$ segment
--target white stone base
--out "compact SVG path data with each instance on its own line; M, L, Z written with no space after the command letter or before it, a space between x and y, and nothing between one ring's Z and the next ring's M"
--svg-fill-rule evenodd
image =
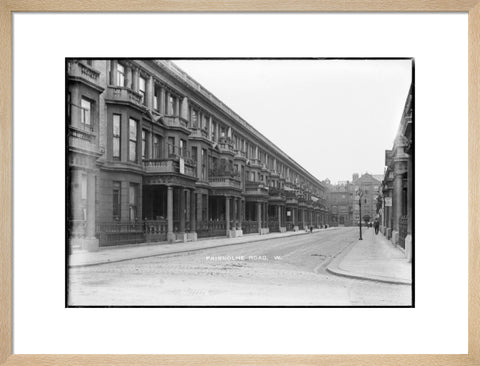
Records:
M384 235L385 235L387 239L391 239L391 230L390 228L386 228Z
M395 230L393 230L392 233L392 240L391 240L394 245L396 246L398 245L399 237L399 232Z
M293 229L294 233L295 232L299 231L299 226L294 226Z
M283 233L287 231L287 228L285 227L280 227L280 232Z
M191 233L187 233L187 241L197 241L197 233L195 232L189 232Z
M85 250L91 252L93 252L98 251L99 247L99 242L97 238L93 237L91 238L71 238L70 241L70 247L73 248L77 248L81 250Z
M188 234L186 233L176 233L176 240L179 241L183 242L187 242Z
M243 236L243 230L241 229L232 229L234 230L229 230L227 233L227 237L230 238L240 237Z
M175 233L171 232L167 232L167 239L168 243L174 243L176 239L176 237Z
M412 245L412 237L410 234L406 236L405 241L405 255L407 260L411 263L412 261L413 248Z
M264 235L269 233L269 228L261 228L260 231L260 235Z

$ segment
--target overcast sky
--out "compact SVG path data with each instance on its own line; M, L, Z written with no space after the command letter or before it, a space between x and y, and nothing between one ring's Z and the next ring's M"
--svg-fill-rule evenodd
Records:
M178 60L174 62L270 140L320 180L328 178L333 182L350 180L354 172L362 173L382 174L384 169L384 151L391 148L401 117L411 81L413 63L409 60L194 60L188 61Z

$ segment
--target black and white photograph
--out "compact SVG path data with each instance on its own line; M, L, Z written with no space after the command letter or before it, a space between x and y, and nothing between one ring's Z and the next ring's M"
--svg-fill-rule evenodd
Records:
M381 58L86 58L65 59L65 148L66 307L414 307L415 232L414 227L414 172L415 66L413 57Z

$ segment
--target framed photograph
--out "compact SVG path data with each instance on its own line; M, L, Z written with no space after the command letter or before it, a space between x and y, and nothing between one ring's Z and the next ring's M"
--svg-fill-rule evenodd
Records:
M293 364L382 364L387 363L444 364L478 364L479 337L477 215L478 64L479 2L392 2L387 5L367 0L361 3L304 2L299 4L209 3L104 4L91 8L78 2L30 4L12 2L2 5L3 38L1 112L2 186L0 317L0 363L11 364Z

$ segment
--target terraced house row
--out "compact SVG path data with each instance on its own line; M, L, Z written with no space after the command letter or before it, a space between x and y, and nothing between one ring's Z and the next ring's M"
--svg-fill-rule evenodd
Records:
M164 241L170 242L195 240L199 237L218 236L234 237L249 233L263 234L274 231L300 230L310 226L318 227L327 223L326 188L323 184L171 61L150 59L132 60L68 59L66 63L67 73L66 109L68 145L67 206L68 233L70 248L94 250L101 246Z

